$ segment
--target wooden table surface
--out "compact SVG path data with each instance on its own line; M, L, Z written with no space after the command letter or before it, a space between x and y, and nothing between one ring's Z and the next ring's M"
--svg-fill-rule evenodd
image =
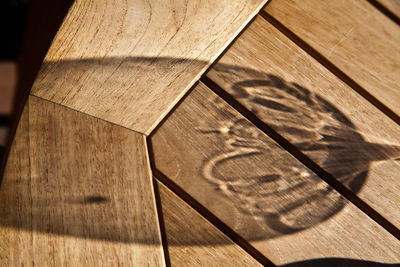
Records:
M366 266L393 266L400 263L400 44L399 4L390 0L322 1L251 0L247 1L75 0L52 43L28 97L12 143L0 189L0 266Z

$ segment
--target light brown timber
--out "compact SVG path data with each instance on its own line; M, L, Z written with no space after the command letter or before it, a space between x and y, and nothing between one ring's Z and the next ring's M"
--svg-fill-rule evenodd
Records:
M266 0L243 1L239 0L222 1L146 0L117 0L113 1L101 0L76 0L56 36L47 54L37 79L32 90L32 94L131 129L141 133L148 134L218 56L248 22L253 18L266 2Z
M136 265L165 266L163 254L145 141L145 136L35 97L30 97L21 119L6 168L0 193L0 266L53 266Z
M398 227L400 227L400 151L400 127L344 83L262 18L258 17L250 27L241 36L208 74L210 78L261 119L306 154L315 162L330 173ZM236 66L235 70L227 71L232 64Z
M329 1L310 0L300 1L281 0L272 1L264 10L271 15L305 42L316 50L378 100L400 116L400 45L400 30L398 25L365 0L345 1L347 0Z
M158 182L159 190L169 252L171 266L262 266L258 262L243 250L236 244L205 219L192 208L162 184Z
M165 175L223 222L277 265L316 258L338 257L387 262L397 262L400 258L400 242L392 236L289 154L214 94L200 82L194 89L151 137L155 168Z

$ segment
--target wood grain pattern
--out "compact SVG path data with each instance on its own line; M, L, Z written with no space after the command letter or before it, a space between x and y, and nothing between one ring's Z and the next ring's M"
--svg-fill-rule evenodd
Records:
M29 152L27 148L29 143L29 121L28 108L27 105L20 119L18 127L10 153L0 189L0 265L5 266L21 266L24 264L29 265L30 260L33 259L33 252L32 245L33 241L32 234L28 231L21 229L22 224L32 224L32 219L31 212L25 212L31 210L30 192L28 184L18 189L15 185L21 180L29 176L30 171L29 166ZM15 225L15 229L3 226L4 222Z
M189 194L276 264L281 264L316 258L339 257L387 262L397 262L400 258L400 242L369 218L301 164L289 154L256 128L200 83L151 137L155 167ZM197 241L186 239L187 245Z
M396 0L378 0L376 1L385 7L394 14L398 17L400 17L400 1Z
M163 266L164 262L145 141L144 136L83 114L35 97L30 97L28 106L23 115L6 169L6 173L0 190L0 266L52 266L137 265Z
M76 0L68 15L54 40L32 90L35 95L129 128L142 133L148 134L200 76L212 62L261 8L267 0L240 1L199 1L123 0L107 1Z
M171 266L262 266L258 262L222 233L188 205L162 184L158 183L165 226ZM188 245L188 240L194 241Z
M316 0L296 1L283 0L279 1L271 1L265 10L324 56L385 105L391 109L400 116L400 45L400 33L399 26L367 2L363 0L349 1L344 0L332 1L322 1Z
M400 160L400 127L327 70L262 18L258 17L250 27L241 36L208 74L209 77L231 94L240 102L307 155L319 165L336 177L340 181L398 227L400 227ZM234 69L227 67L233 64L237 67Z

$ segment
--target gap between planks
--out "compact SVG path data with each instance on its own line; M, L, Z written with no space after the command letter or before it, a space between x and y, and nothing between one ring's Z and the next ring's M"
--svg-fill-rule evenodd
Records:
M183 201L187 204L202 216L226 236L246 252L260 263L265 266L276 266L276 265L255 248L252 245L219 219L206 208L187 193L180 187L172 181L160 171L153 167L152 170L154 178L175 194ZM160 235L164 238L165 232ZM167 243L166 239L164 243Z
M161 238L162 244L165 263L165 267L171 267L171 262L168 247L164 217L161 202L161 198L159 188L157 181L153 173L152 169L150 169L152 176L153 189L155 197L156 206L156 210L158 217L159 227ZM147 152L149 155L148 143L149 143L147 139L146 140Z
M123 126L106 120L99 117L95 116L89 114L76 109L70 107L53 101L48 99L42 98L42 97L30 94L29 97L34 97L44 101L46 101L56 105L60 106L69 110L83 114L89 117L97 119L103 122L108 123L115 126L123 128L123 129L131 131L144 136L146 137L146 135L142 133L129 128Z
M160 123L157 127L146 139L150 165L152 174L154 178L154 183L159 182L174 193L180 199L191 207L236 244L260 263L265 266L277 266L246 240L234 231L211 212L204 206L196 200L189 194L155 167L154 157L154 153L152 148L151 139L152 136L163 123ZM160 223L163 247L167 247L164 251L165 254L168 254L168 246L166 236L164 221L159 221ZM178 108L190 93L197 86L198 82L197 82L185 95L167 116L163 120L163 122ZM159 215L159 218L162 218L162 212L160 196L156 196L157 206L157 211ZM169 255L165 256L167 266L170 266L170 260ZM159 194L157 185L154 186L156 194Z
M396 123L400 125L400 117L387 106L366 90L354 80L330 61L324 56L308 44L302 39L297 35L264 10L261 10L259 15L269 23L271 24L282 33L303 50L316 60L322 65L356 92L368 101L382 112L388 117Z
M365 0L368 2L372 5L382 13L392 20L394 22L400 26L400 19L397 14L394 13L389 9L377 0Z
M265 123L249 110L237 101L217 84L207 77L203 76L201 81L211 90L248 120L254 125L277 143L305 166L315 173L319 177L357 207L364 213L395 237L400 240L400 230L389 221L341 183L332 175L325 170L298 149L286 139Z
M255 20L256 16L243 29L211 65L203 75L200 80L236 110L249 120L258 128L269 136L302 163L335 189L337 191L395 237L400 240L400 230L356 195L335 179L334 176L324 170L307 156L301 152L292 144L263 122L256 116L231 97L221 88L208 78L206 76L209 70L213 68L220 58L222 58L228 50L249 26ZM310 46L262 9L258 14L265 19L297 45L310 55L331 72L386 115L395 122L400 125L400 117L374 97L338 68ZM196 82L167 114L147 137L148 140L179 106L196 86L198 82ZM161 182L181 197L181 194L176 193L175 191L166 184L162 180ZM150 162L152 162L151 152L150 150ZM152 165L153 172L157 171ZM272 1L268 1L267 5ZM148 142L148 149L150 147Z
M158 170L154 166L150 138L163 124L170 116L181 104L197 85L200 80L236 110L249 120L258 128L274 140L303 164L310 169L321 178L373 220L395 237L400 240L400 230L338 181L334 177L319 166L271 128L226 93L223 89L218 86L212 81L206 77L207 74L224 55L242 34L253 22L257 16L255 16L237 35L207 69L201 78L193 84L191 88L183 95L173 107L147 136L147 144L152 172L156 180L160 182L172 191L214 225L218 229L226 235L248 253L263 264L274 266L274 264L251 245L232 230L172 181ZM387 116L395 122L400 125L400 117L368 92L352 79L318 52L262 9L258 14L265 19L297 45L360 95L376 107ZM164 244L165 233L162 233ZM272 1L268 1L264 8L271 2Z

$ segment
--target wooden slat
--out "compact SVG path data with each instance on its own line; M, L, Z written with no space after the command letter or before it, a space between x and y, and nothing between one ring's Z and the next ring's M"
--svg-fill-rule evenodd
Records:
M400 160L400 127L318 63L262 18L258 17L208 74L210 78L231 94L240 102L316 162L397 226L400 227ZM232 65L237 67L232 69Z
M235 1L207 1L121 0L108 1L104 0L76 0L68 15L54 40L32 90L33 94L41 97L146 134L150 132L153 128L200 76L212 62L268 0Z
M270 14L334 64L371 94L400 116L400 45L400 27L365 0L346 1L348 0L327 1L311 0L300 1L281 0L272 2L264 9Z
M398 17L400 18L400 1L396 0L377 0L378 4L379 3L390 11Z
M242 117L208 89L201 82L151 137L155 168L170 179L276 264L327 257L340 257L387 262L397 262L400 258L400 242L392 236L300 163L263 133Z
M140 265L163 266L164 262L150 173L144 136L83 114L31 96L22 117L7 165L0 192L0 266L84 266L107 265L139 266Z
M171 266L262 266L258 262L227 237L184 202L162 184L158 183L164 221L165 227Z
M0 265L7 266L23 266L29 259L33 259L32 238L32 234L18 227L23 224L32 224L31 209L31 202L29 198L30 192L28 184L17 189L18 182L29 176L29 151L27 148L29 143L28 124L28 107L26 107L21 117L12 147L11 148L5 171L0 189L0 221L1 225L0 230ZM17 227L14 229L4 226L4 224L13 224Z

